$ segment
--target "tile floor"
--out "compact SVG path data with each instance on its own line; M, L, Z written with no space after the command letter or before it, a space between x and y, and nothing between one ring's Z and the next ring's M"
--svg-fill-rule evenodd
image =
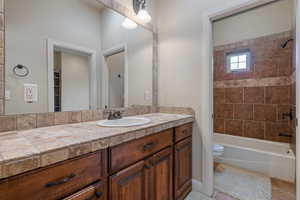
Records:
M272 200L296 200L296 196L295 185L287 182L275 179L271 179L272 185ZM207 197L198 192L193 192L185 199L188 200L238 200L225 194L221 192L217 191L216 190L213 198L211 198Z

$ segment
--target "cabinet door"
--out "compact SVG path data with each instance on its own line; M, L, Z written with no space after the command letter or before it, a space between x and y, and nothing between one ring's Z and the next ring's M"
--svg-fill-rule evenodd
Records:
M149 175L149 190L148 197L149 195L149 200L172 200L173 198L173 157L172 148L168 148L156 154L147 160L146 164L147 170L148 168L147 172Z
M141 161L134 165L121 171L114 175L110 177L110 200L147 200L147 196L146 194L148 193L147 188L148 188L147 183L148 178L147 175L145 167L145 161Z
M183 200L191 190L192 188L192 138L190 137L175 145L174 154L175 154L174 159L175 159L174 163L175 163L174 184L175 196L176 200Z
M105 181L101 181L103 182L99 182L80 191L64 199L65 200L107 200L107 182Z

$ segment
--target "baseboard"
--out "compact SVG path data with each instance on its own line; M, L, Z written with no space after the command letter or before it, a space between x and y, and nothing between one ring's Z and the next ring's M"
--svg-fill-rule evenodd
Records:
M203 193L204 192L203 183L195 179L193 179L192 182L192 187L193 191Z

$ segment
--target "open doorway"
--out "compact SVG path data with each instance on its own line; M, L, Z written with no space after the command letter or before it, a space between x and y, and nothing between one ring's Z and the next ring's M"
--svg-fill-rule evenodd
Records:
M125 54L124 50L121 51L111 55L106 56L105 59L108 69L108 104L109 108L119 108L124 107L125 103L124 95L125 93L124 77L125 65Z
M103 51L104 62L103 83L104 88L103 89L104 93L102 101L103 101L103 107L108 108L117 108L128 107L128 69L127 44L121 44L109 49Z
M97 99L97 94L96 87L97 89L96 64L96 51L72 44L48 39L47 44L48 50L47 48L48 76L48 100L49 112L59 111L85 110L96 109Z
M295 158L296 130L296 81L295 76L296 72L294 43L295 45L294 0L279 0L224 16L212 20L213 50L213 87L214 125L213 147L214 163L214 189L218 192L224 193L229 198L243 200L259 199L263 200L280 199L296 199L295 184L296 162Z
M90 102L89 67L89 60L87 55L75 54L71 52L67 52L56 50L54 52L54 111L57 112L69 111L80 110L90 110Z

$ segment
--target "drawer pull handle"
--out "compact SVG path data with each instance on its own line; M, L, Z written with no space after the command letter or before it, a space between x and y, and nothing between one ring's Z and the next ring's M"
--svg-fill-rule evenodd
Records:
M51 187L67 183L68 182L75 178L77 176L73 173L71 173L71 174L67 176L67 177L60 180L54 182L50 182L45 185L45 187Z
M94 198L95 197L98 199L100 199L102 197L103 193L101 192L95 192L95 196L90 197L91 198L89 198L85 200L93 200Z
M155 142L151 142L143 146L143 151L147 151L153 149L155 146L156 145Z
M96 192L95 195L97 198L101 198L103 194L102 192Z

